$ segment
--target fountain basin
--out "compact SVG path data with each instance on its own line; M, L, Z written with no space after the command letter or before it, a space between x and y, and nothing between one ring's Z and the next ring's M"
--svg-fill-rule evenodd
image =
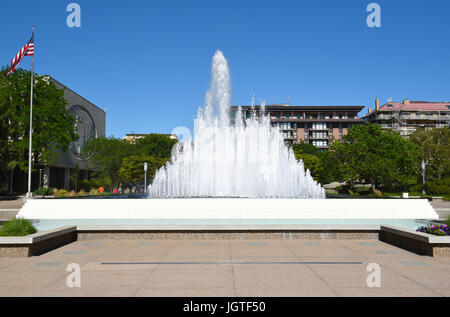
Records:
M16 217L38 220L37 227L41 230L46 230L66 225L93 225L98 226L131 225L167 225L172 226L195 225L199 226L234 225L244 226L265 225L275 225L279 227L294 225L392 225L408 229L413 229L422 224L415 219L426 220L438 219L438 215L426 199L327 199L321 200L299 199L263 199L229 198L193 198L189 199L80 199L73 200L57 199L40 199L28 200Z

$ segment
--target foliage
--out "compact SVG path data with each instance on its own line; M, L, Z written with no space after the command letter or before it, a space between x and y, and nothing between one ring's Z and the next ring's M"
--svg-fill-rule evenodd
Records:
M436 179L429 181L428 180L425 184L425 191L427 194L438 195L449 195L450 193L450 177L445 178L441 180L442 179Z
M99 138L88 141L82 150L82 155L86 158L90 158L90 168L94 169L94 177L103 186L107 188L114 187L118 187L120 182L119 173L123 159L133 153L133 145L121 139L112 137L108 138Z
M366 124L353 126L344 137L342 141L335 141L332 145L333 157L338 176L342 180L347 180L353 184L357 182L365 181L372 184L372 189L381 187L385 189L396 188L402 190L409 187L417 182L418 164L419 151L416 145L400 136L400 134L389 131L382 131L380 125L367 123Z
M34 191L34 196L50 196L54 194L54 189L52 188L48 188L42 187Z
M309 143L306 143L302 141L302 142L293 145L292 148L295 154L309 154L314 155L318 157L320 156L322 152L316 147L313 145Z
M295 155L298 160L304 155L305 160L303 160L306 168L310 169L311 174L315 180L323 184L331 183L335 178L334 173L332 153L328 150L324 151L319 150L318 148L308 143L302 142L298 144L294 144L292 148ZM317 159L312 158L313 155Z
M0 170L5 173L8 167L12 163L23 171L28 172L29 125L30 117L30 90L31 72L19 68L7 78L5 75L9 67L3 67L0 72ZM57 159L60 154L68 149L70 143L78 138L75 128L75 118L67 112L64 91L57 89L55 85L45 77L35 74L34 78L33 101L33 136L32 140L33 152L33 162L35 166L44 163L50 163Z
M374 191L374 195L377 197L383 197L383 195L381 191L376 189Z
M417 129L410 137L411 142L415 143L419 147L421 158L425 162L426 170L426 180L442 179L446 177L450 177L450 130L449 126L444 128L426 129Z
M177 140L172 139L165 135L152 133L142 138L137 140L135 146L135 151L134 151L136 155L147 155L159 158L169 159L171 156L172 147L177 143Z
M70 182L70 187L74 189L75 193L78 189L78 186L81 181L80 178L81 175L79 166L76 163L75 168L74 168L70 170L69 180Z
M97 185L99 184L95 184L95 186L91 186L91 183L96 180L94 180L88 181L90 180L83 179L81 182L79 188L80 186L80 192L83 191L85 192L90 190L91 187L98 187Z
M148 163L147 179L150 180L153 178L157 170L166 163L167 159L161 158L145 155L136 155L134 156L130 156L123 159L122 166L119 172L119 176L125 183L130 184L135 184L140 183L144 181L144 162Z
M100 138L89 141L84 147L82 151L84 158L90 158L91 169L92 167L95 171L92 176L90 187L98 187L102 186L106 189L118 188L121 183L136 184L144 180L143 163L142 158L148 158L148 179L151 180L157 168L161 167L170 157L173 145L177 142L162 134L151 134L141 139L138 139L135 144L130 143L126 141L112 137L108 138ZM142 167L137 165L142 163ZM132 158L125 160L131 156Z
M309 169L312 177L318 182L320 182L320 178L323 173L323 169L322 162L320 158L314 155L308 154L299 154L295 153L297 160L302 160L306 169Z
M68 193L68 191L64 189L59 189L61 190L55 190L54 195L56 197L63 197L67 195Z
M25 236L31 234L36 233L36 229L34 227L31 223L31 222L25 219L12 219L12 220L5 222L0 229L0 236Z
M435 235L442 236L450 235L450 231L448 226L446 224L442 225L436 225L432 224L434 225L423 226L418 228L416 231L426 233Z

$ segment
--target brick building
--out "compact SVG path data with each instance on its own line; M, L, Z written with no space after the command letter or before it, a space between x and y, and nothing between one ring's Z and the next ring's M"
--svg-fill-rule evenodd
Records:
M325 149L329 147L333 140L342 138L353 125L362 123L364 121L358 117L358 114L365 106L293 106L282 104L276 105L269 105L265 106L265 113L269 115L272 124L281 128L286 144L295 144L303 141L312 144L321 149ZM249 118L253 110L251 106L234 106L231 108L232 119L239 107L241 108L243 118ZM258 112L259 106L255 106Z

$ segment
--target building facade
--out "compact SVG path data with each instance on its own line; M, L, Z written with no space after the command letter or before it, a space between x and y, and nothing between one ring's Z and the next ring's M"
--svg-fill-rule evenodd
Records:
M70 144L68 151L61 154L56 162L46 165L40 166L33 183L33 188L44 187L49 187L69 189L70 170L78 167L87 177L88 165L89 161L82 157L81 152L84 144L88 141L95 138L105 137L106 117L105 111L101 109L81 96L48 75L48 80L55 84L58 89L64 89L64 97L66 101L66 108L76 119L76 128L79 139Z
M379 100L376 98L374 111L370 107L368 112L362 119L369 122L380 124L383 129L391 129L392 131L399 132L403 137L407 137L418 128L435 128L450 127L450 102L438 102L416 101L410 101L406 99L402 102L395 102L389 101L380 107Z
M293 106L282 104L280 105L269 105L265 106L265 114L269 115L272 125L279 127L284 137L286 143L291 145L302 142L310 143L320 149L327 149L334 140L342 138L353 125L364 122L357 115L365 106ZM234 119L239 107L240 107L243 118L249 118L256 107L257 113L260 106L232 106L231 112Z

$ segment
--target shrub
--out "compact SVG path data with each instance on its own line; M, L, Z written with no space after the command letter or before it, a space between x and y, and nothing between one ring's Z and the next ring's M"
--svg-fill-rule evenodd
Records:
M355 187L355 192L359 194L360 195L368 195L372 193L371 187L361 186L357 186L359 187Z
M425 184L425 190L427 194L438 195L449 195L450 193L450 177L448 177L444 179L439 179L428 181Z
M431 225L419 227L416 231L420 232L427 233L435 235L442 236L450 235L450 231L448 226L445 224L443 225Z
M97 195L98 193L98 189L96 188L91 188L90 192L88 193L91 195Z
M51 188L40 188L35 191L34 192L34 196L50 196L54 194L54 191L57 189Z
M81 189L78 194L78 196L86 196L86 194L85 190Z
M377 197L382 197L383 195L381 191L376 189L373 191L373 194Z
M59 189L61 190L56 190L54 194L57 197L62 197L67 195L68 194L67 190L63 189Z
M4 223L0 230L0 236L25 236L31 234L36 233L36 229L34 227L31 223L31 222L25 219L13 219Z
M418 184L413 186L412 185L409 189L409 192L412 193L421 193L423 188L423 185L422 184Z
M80 189L86 192L87 191L89 191L92 186L91 187L91 182L89 180L83 179L85 180L82 180L79 186L80 186Z

